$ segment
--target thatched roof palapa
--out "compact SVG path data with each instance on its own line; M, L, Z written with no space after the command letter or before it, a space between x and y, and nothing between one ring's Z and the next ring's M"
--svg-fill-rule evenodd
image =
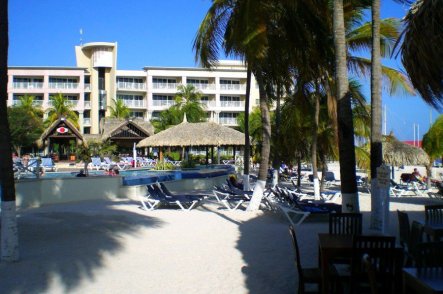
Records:
M109 139L116 133L120 130L125 129L132 133L134 138L140 135L133 129L136 129L143 133L143 138L154 134L154 129L150 122L142 120L141 118L123 119L106 117L105 119L101 121L103 131L101 136L101 140L105 141Z
M383 161L388 164L395 166L408 165L426 165L430 163L429 158L425 151L420 148L412 146L408 144L398 141L395 137L391 136L384 137L383 146Z
M245 145L245 138L243 133L228 127L223 126L213 122L189 123L185 121L180 124L165 130L145 139L138 143L137 147L172 147L195 146L241 146Z
M74 125L67 119L63 117L60 117L55 121L44 131L40 137L36 142L39 147L41 147L44 145L44 141L48 139L48 137L52 134L53 134L57 127L61 125L65 125L73 134L79 141L83 141L84 139L82 135Z

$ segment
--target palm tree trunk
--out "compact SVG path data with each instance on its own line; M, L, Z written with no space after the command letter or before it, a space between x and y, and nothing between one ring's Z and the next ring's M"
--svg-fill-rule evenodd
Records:
M260 107L262 122L262 136L261 159L259 169L258 178L250 203L247 208L247 211L253 211L259 209L260 203L263 196L264 191L265 187L269 164L271 136L271 129L270 114L268 104L268 98L265 91L264 86L264 79L260 71L255 71L254 74L258 83L259 87Z
M297 175L298 173L297 182L297 187L300 188L301 186L301 176L302 178L301 171L301 158L299 155L297 158Z
M358 193L356 179L356 167L354 139L354 134L351 103L349 92L349 85L347 71L346 48L343 4L343 0L333 0L333 25L336 63L336 80L337 88L336 92L337 100L337 117L338 121L339 149L340 172L341 180L342 208L343 212L359 212Z
M7 262L13 262L19 260L18 239L18 232L16 215L15 188L14 177L12 167L13 164L11 154L12 150L12 146L7 114L7 98L8 68L7 64L8 56L8 0L0 0L0 165L1 211L1 260Z
M243 187L245 191L249 191L250 189L249 177L250 167L250 148L249 125L249 115L250 97L251 75L252 75L250 66L248 64L247 71L247 76L246 95L245 100L244 123L245 139L244 158L244 162L243 183Z
M274 142L279 142L279 134L281 114L281 86L278 82L277 87L276 105L275 116L275 125ZM281 161L280 159L279 152L278 150L274 150L273 159L273 169L274 167L273 181L272 186L274 186L278 184L279 178L279 169Z
M320 182L320 194L323 190L324 192L325 176L327 170L327 166L325 157L322 153L320 156L320 161L322 165L322 178Z
M318 175L317 155L318 127L319 121L320 103L318 93L315 93L314 98L314 105L315 103L314 112L314 121L312 129L313 135L312 140L311 151L311 155L313 174L314 195L314 199L316 200L320 200L320 189Z
M371 65L371 149L370 153L371 163L371 221L370 228L376 230L382 230L383 226L382 195L386 189L379 188L377 184L377 168L382 165L382 140L381 91L381 73L380 40L380 0L372 0L372 50L371 54L372 58Z

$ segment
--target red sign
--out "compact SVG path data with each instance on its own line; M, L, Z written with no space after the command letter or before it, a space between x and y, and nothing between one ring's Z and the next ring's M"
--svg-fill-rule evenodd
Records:
M64 134L68 132L69 130L69 129L64 127L60 127L56 129L57 132L61 134Z

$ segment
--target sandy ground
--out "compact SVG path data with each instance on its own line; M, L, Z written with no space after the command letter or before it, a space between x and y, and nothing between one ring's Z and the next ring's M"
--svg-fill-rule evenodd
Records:
M93 201L47 206L19 211L19 226L21 261L11 264L0 263L0 293L296 293L297 277L293 261L293 251L288 232L288 222L278 214L271 212L248 213L243 211L228 212L215 202L209 202L188 213L172 209L162 209L148 212L141 210L138 202L130 200L114 201ZM302 256L302 263L306 266L317 266L317 233L327 231L327 222L310 216L297 230ZM429 198L404 197L392 199L391 207L390 232L396 234L397 222L396 209L407 210L411 219L424 220L423 203L433 203ZM360 197L361 209L364 215L364 227L369 225L370 195L362 193Z

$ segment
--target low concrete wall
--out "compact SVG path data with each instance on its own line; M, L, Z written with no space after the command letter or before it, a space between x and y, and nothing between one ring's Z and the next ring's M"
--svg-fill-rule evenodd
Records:
M121 177L98 176L96 177L74 178L64 178L23 180L16 183L16 192L17 206L21 207L38 206L45 204L61 203L75 201L99 199L113 199L121 197L120 192L122 181Z
M182 193L188 193L197 190L212 190L215 185L220 185L226 182L227 176L223 176L208 178L186 179L164 182L164 183L171 192ZM138 201L140 196L143 196L147 194L146 185L138 185L134 186L121 186L120 191L121 198L123 197Z
M67 202L88 200L126 198L135 200L139 200L139 196L146 195L146 190L145 185L127 186L122 186L122 177L96 176L97 177L74 178L35 179L23 180L16 183L16 202L18 207L37 207L44 204L66 203ZM218 176L220 177L189 179L185 179L165 182L166 186L173 192L180 192L184 193L196 190L212 190L213 186L221 184L225 182L227 176Z

